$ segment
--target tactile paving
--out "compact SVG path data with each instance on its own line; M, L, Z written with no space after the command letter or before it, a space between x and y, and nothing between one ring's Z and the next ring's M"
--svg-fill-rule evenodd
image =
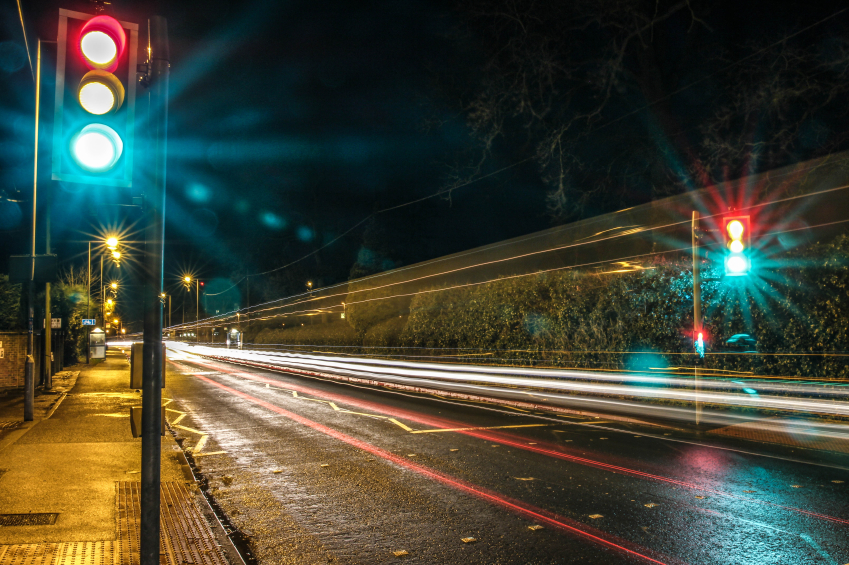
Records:
M140 482L120 482L116 484L117 535L115 540L84 542L0 545L0 565L139 565L139 544ZM191 494L184 483L166 482L161 484L160 495L161 511L160 555L162 563L170 565L228 565L205 520L194 504Z

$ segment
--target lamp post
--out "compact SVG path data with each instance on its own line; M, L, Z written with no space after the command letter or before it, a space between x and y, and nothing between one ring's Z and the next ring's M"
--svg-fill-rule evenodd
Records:
M167 324L169 328L171 325L171 295L168 295L164 293L161 294L163 309L164 307L164 302L167 297L168 305L168 315L167 320L168 320Z
M91 294L91 245L94 241L88 241L88 271L87 269L88 281L87 316L91 314L90 302ZM103 251L100 254L100 274L101 296L101 322L105 327L105 320L103 306L105 299L105 287L103 279ZM115 253L120 259L120 254L117 250L119 243L117 236L110 236L103 242L115 260ZM113 290L117 290L117 283L113 282L112 285Z

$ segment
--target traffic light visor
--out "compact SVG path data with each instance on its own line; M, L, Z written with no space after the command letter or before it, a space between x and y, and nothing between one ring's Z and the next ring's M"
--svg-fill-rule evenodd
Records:
M123 85L113 74L97 69L88 72L81 80L78 95L81 106L91 114L101 115L117 111L123 103L125 93Z
M72 138L70 146L72 159L83 169L90 172L104 172L113 168L121 156L123 149L123 143L119 135L111 128L103 124L87 124Z
M88 20L82 27L79 38L79 50L90 69L101 69L111 73L117 68L119 60L125 51L127 42L126 34L120 23L112 17L101 15Z

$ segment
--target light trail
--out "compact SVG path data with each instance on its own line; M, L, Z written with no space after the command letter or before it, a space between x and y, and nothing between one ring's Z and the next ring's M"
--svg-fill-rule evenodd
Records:
M770 382L744 385L713 379L699 383L702 390L694 391L692 379L624 374L598 373L587 371L493 367L477 365L453 365L348 357L341 359L324 356L274 352L232 350L168 342L172 348L192 351L197 354L272 365L281 368L296 368L408 385L433 388L448 387L452 390L491 396L496 395L522 395L566 402L578 400L575 395L581 395L583 400L595 397L626 397L639 400L658 401L697 402L720 406L784 411L794 413L813 413L844 417L849 416L849 403L845 403L845 391L820 385ZM755 392L722 392L730 388Z
M201 375L196 375L197 378L222 390L331 437L425 477L511 511L523 517L542 522L563 531L583 538L594 543L643 560L647 562L662 565L678 562L635 544L621 539L576 521L499 494L488 489L472 484L439 471L411 461L374 445L346 434L257 398ZM654 559L649 553L665 560Z
M623 464L614 464L571 453L561 446L555 446L539 440L530 445L527 440L509 432L497 432L482 430L469 426L468 422L424 415L420 413L379 403L292 383L282 383L277 380L257 374L223 368L218 363L201 360L192 360L192 362L211 369L215 369L227 375L290 390L361 409L380 413L431 427L455 430L459 434L509 446L525 451L636 478L662 483L752 504L769 506L842 525L849 526L849 519L834 516L759 499L750 498L691 481L668 477L628 467ZM231 388L205 376L193 375L217 386ZM562 422L562 425L570 425L574 422Z

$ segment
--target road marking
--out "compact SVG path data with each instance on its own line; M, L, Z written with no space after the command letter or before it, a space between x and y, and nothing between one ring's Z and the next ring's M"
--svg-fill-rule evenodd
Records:
M542 427L551 426L557 424L526 424L524 425L514 425L502 426L480 427L456 428L449 429L439 428L441 429L419 430L409 432L414 434L425 433L454 432L463 431L498 429L525 428L534 427Z
M193 454L197 454L201 452L206 443L208 439L208 435L202 435L195 446L193 447L192 452Z
M528 410L515 407L506 405L499 405L503 408L505 408L514 410L525 413L529 413L530 411Z
M831 565L838 565L838 562L833 558L816 543L809 535L805 534L800 534L800 537L804 540L822 557Z
M201 435L206 435L205 432L204 432L194 429L180 425L174 425L174 427L196 434Z
M371 417L383 419L387 419L387 417L382 415L377 415L373 414L356 412L347 410L339 410L340 412Z
M389 418L388 421L389 421L403 429L408 432L415 433L411 428L394 418Z

